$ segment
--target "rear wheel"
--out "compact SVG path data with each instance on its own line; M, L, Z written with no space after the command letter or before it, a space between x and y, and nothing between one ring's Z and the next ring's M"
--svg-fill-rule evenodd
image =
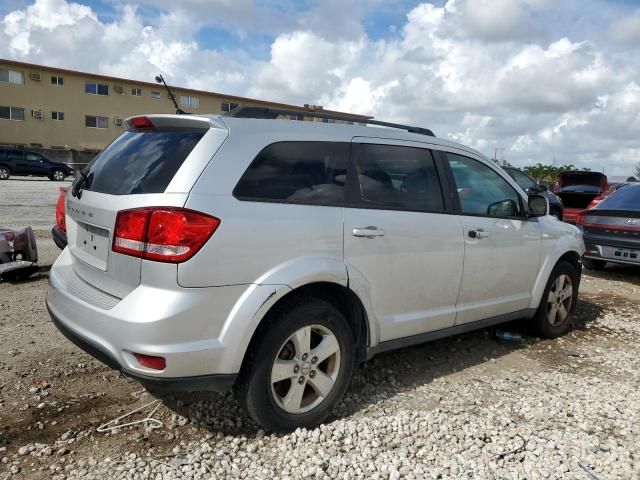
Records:
M253 419L267 429L275 431L288 431L300 427L310 428L324 421L335 405L344 395L352 374L354 361L354 344L351 329L343 315L332 305L319 299L306 299L304 303L295 303L275 317L244 367L235 389L238 400Z
M60 169L56 169L51 172L51 174L49 178L53 181L63 181L66 176L65 172Z
M605 269L606 261L602 260L592 259L586 259L585 257L582 261L583 265L588 269L593 270L601 270Z
M579 276L577 268L569 262L561 261L556 266L550 276L538 309L533 319L537 331L543 336L549 338L555 338L564 334L571 328L573 314L577 303Z
M10 171L7 167L1 166L0 167L0 180L5 180L9 179L10 175Z

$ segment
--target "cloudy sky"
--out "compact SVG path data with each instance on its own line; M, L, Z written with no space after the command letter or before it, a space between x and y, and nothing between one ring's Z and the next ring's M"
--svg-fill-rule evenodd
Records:
M640 0L435 0L427 2L404 0L149 0L130 1L0 0L0 57L150 81L159 70L174 84L207 90L297 104L310 103L374 116L381 119L431 127L437 135L465 143L492 157L497 147L511 164L522 166L534 163L568 163L600 170L612 175L629 175L640 161Z

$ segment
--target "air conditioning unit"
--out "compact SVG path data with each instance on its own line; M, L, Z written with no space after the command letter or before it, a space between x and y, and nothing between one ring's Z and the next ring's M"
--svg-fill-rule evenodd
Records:
M122 86L118 85L114 85L114 89L113 87L115 93L122 94L124 93L124 88Z
M30 73L30 79L34 81L41 81L41 74L39 73Z
M117 126L122 126L123 124L123 118L115 117L114 120L114 124Z
M43 117L43 111L41 110L32 110L32 112L31 112L33 117L38 119L42 119Z

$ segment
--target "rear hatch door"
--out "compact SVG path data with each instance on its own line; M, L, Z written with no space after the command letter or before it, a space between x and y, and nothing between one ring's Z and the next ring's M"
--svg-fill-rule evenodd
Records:
M91 162L75 180L66 197L66 217L68 244L73 261L73 270L82 280L115 297L123 298L140 283L142 259L112 251L113 234L118 211L153 206L183 207L194 183L228 134L222 123L205 117L147 116L154 126L136 130L128 121L128 129Z
M564 172L560 174L558 184L558 195L562 200L565 208L574 209L583 209L587 207L591 201L603 191L607 185L607 177L603 174L599 172Z

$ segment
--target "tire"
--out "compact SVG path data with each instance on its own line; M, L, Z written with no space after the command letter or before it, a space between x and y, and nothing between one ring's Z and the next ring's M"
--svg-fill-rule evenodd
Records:
M10 177L10 171L7 167L1 166L0 167L0 180L8 180Z
M54 169L49 177L51 181L62 181L67 176L65 172L63 170L59 169Z
M345 317L330 303L314 298L306 298L301 301L289 304L275 314L258 344L252 346L234 389L238 401L252 418L267 430L285 432L300 427L311 428L323 422L346 391L352 375L355 356L355 348L352 331ZM313 360L320 353L331 354L325 359ZM305 338L309 338L309 348L305 348Z
M606 261L602 260L594 259L589 259L583 258L582 262L584 266L585 267L590 270L602 270L604 269L606 265Z
M577 268L569 262L561 261L555 267L550 276L537 311L533 318L533 323L537 333L546 338L556 338L568 332L573 324L573 315L577 302L579 282L579 273ZM563 296L559 299L556 294L557 291L563 292Z

